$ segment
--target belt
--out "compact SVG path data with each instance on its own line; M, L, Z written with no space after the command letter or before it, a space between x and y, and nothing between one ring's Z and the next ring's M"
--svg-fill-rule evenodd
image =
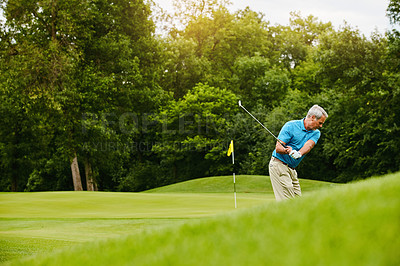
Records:
M293 170L294 170L296 169L290 166L286 163L282 161L275 157L272 157L273 160L281 163Z

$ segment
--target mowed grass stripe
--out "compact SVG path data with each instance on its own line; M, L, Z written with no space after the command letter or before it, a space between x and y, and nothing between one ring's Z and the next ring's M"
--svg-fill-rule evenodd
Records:
M280 203L272 201L261 206L185 223L178 226L165 228L159 231L146 231L141 234L102 242L93 242L84 247L74 248L53 254L15 262L11 265L170 265L400 265L400 260L397 252L400 246L398 235L400 231L400 198L398 194L400 187L400 173L392 175L305 194L302 198Z
M44 192L42 193L28 193L0 194L0 218L25 218L29 217L34 218L150 218L199 217L212 215L226 211L234 210L234 203L233 194L219 193L221 194L167 193L122 193L100 192ZM243 208L250 207L272 199L266 195L261 195L257 194L251 195L245 195L239 198L240 203L238 207Z

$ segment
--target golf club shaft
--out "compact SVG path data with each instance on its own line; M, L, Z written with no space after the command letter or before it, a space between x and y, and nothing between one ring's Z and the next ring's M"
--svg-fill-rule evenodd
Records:
M285 148L286 148L286 145L280 140L266 127L255 117L243 106L242 107L240 100L239 102L239 106L243 108L243 110L244 110L255 120L269 133Z

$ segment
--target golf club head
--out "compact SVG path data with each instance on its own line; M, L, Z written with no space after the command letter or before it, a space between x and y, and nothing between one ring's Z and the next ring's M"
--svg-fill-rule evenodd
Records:
M241 100L239 100L238 103L241 108L242 104L241 106Z

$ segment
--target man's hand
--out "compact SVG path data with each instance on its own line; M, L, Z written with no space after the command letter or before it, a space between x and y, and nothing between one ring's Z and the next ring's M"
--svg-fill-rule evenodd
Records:
M298 159L302 156L300 152L295 150L292 150L289 155L293 158L296 159Z
M286 154L290 154L292 151L292 147L288 146L287 145L285 149L284 147L284 153Z

